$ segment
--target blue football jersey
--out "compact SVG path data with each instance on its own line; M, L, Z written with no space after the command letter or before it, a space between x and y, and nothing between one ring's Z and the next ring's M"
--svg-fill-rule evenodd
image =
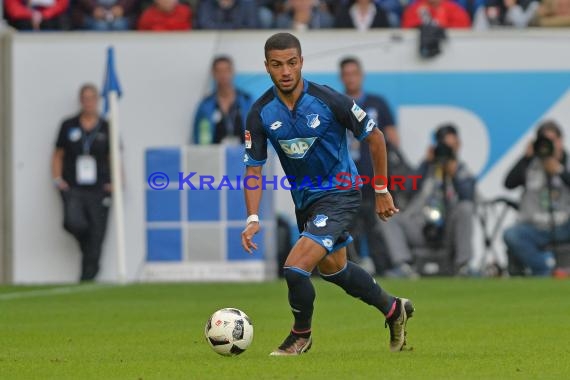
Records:
M348 150L346 130L350 129L358 140L364 139L377 125L359 106L346 96L328 87L304 80L302 94L291 111L279 98L274 87L265 92L254 104L247 117L245 136L245 150L244 163L248 166L262 166L267 158L267 140L269 140L277 153L285 173L289 179L292 197L297 209L303 209L321 197L332 192L346 191L350 180L353 189L357 188L355 177L359 174Z

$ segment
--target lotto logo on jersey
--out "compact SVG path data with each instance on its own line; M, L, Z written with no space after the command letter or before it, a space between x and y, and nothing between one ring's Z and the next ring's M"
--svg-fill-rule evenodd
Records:
M355 103L353 103L351 110L353 114L360 123L366 116L366 112L362 109Z
M317 137L311 137L309 138L299 138L288 140L279 140L280 147L287 156L294 159L298 159L303 158L315 141Z
M371 132L375 125L376 125L373 119L370 119L367 124L366 128L365 129L366 132Z

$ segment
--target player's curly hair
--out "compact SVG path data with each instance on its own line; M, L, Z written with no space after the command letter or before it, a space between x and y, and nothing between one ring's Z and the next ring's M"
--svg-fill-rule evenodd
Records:
M298 50L299 55L302 55L301 46L300 42L295 36L290 33L283 32L281 33L277 33L268 38L265 44L264 50L266 59L268 56L268 52L274 50L283 50L287 49L294 48Z

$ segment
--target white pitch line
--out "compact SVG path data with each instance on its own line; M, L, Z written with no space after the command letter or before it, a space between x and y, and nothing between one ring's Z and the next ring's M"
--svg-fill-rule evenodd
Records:
M19 299L27 298L40 297L78 293L99 290L104 289L108 289L114 287L113 285L101 284L94 284L90 285L81 285L61 287L46 289L42 289L26 291L8 293L4 294L0 294L0 301Z

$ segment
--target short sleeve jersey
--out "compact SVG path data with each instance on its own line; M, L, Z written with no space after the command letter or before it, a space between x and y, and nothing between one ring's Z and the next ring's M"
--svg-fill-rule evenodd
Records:
M76 179L76 163L79 156L85 154L91 155L95 158L97 165L97 182L93 185L82 185L80 187L102 189L104 184L111 182L109 157L110 153L110 139L108 122L101 118L98 125L91 132L86 132L82 129L78 115L74 117L66 120L62 124L59 131L56 143L56 148L61 148L64 152L62 177L70 186L74 187L78 186Z
M267 140L271 143L276 151L286 175L289 179L292 197L297 209L304 209L321 197L331 192L346 191L347 181L350 180L353 190L356 186L357 170L348 150L346 130L350 130L358 140L363 140L376 126L375 122L354 102L344 95L328 87L304 80L302 94L291 111L277 96L275 86L270 89L256 101L248 115L245 134L245 152L244 161L247 166L262 166L267 158Z

